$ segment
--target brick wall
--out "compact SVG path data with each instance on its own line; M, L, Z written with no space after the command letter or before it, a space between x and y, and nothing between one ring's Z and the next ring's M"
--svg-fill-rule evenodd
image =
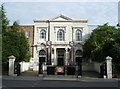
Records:
M27 37L29 46L29 51L32 57L33 55L33 46L32 48L34 34L34 26L32 25L24 25L26 26L21 26L22 29L25 33L26 36L26 32L29 32L30 34L28 38Z

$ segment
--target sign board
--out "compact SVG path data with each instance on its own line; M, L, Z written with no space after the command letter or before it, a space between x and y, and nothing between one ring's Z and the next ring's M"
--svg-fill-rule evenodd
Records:
M62 67L56 67L56 73L64 73L64 67L60 66Z

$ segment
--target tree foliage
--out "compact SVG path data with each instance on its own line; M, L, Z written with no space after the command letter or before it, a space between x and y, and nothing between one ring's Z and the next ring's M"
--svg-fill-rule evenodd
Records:
M87 40L86 41L83 48L84 50L84 57L91 58L92 58L93 61L97 61L100 62L105 61L105 57L110 56L113 58L113 64L118 65L119 65L120 68L120 29L118 29L112 26L108 26L108 24L103 24L105 25L100 26L93 30L93 31L89 39ZM115 67L118 68L118 67L119 66Z
M8 56L13 55L16 57L16 61L29 61L27 60L26 59L26 55L28 55L28 44L27 40L25 36L25 34L22 30L21 28L20 30L20 27L16 21L13 23L13 24L6 33L8 35L3 36L3 62L7 62L8 58Z
M2 14L1 18L2 16L2 62L3 66L7 64L8 60L8 57L12 55L14 55L16 57L16 61L20 62L21 61L29 61L30 57L30 55L28 53L28 44L27 40L25 36L25 34L20 27L17 21L14 22L12 26L9 26L9 22L5 14L5 11L3 5L1 7L1 11L0 11Z
M4 33L5 33L4 30L5 32L8 27L9 23L8 17L7 19L6 13L4 8L4 4L2 4L0 8L0 16L1 20L2 24L1 22L2 26L2 29L5 29L1 31L3 32Z

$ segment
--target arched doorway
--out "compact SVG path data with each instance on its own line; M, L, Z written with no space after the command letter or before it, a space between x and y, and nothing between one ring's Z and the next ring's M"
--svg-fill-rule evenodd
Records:
M75 60L76 58L76 62L82 62L82 51L81 50L77 50L75 53L75 58L76 56Z
M39 74L43 73L42 72L42 64L45 62L46 58L46 51L42 49L42 50L39 51Z
M43 62L41 63L45 62L46 57L46 53L45 50L40 50L39 53L39 62Z
M78 69L78 75L82 75L82 51L80 50L76 50L75 55L76 65L77 63Z

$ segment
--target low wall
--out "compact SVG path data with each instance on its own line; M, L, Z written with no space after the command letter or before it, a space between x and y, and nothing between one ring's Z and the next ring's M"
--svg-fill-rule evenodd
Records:
M43 71L47 70L47 66L44 62L42 65L42 69Z
M99 73L100 73L100 67L101 63L93 62L91 63L82 63L82 71L95 71Z
M101 63L94 62L94 70L99 73L100 73L100 67Z
M25 71L29 70L29 66L30 66L29 62L23 62L25 61L21 62L20 61L21 68L21 72L25 72Z
M83 62L82 65L82 71L95 71L99 73L100 73L100 67L101 63L94 62L88 63ZM25 71L29 70L30 66L30 62L26 62L22 61L24 62L20 62L21 68L21 72L25 72ZM33 71L38 71L39 70L39 66L38 63L34 63L33 67ZM42 67L43 70L46 70L47 68L47 66L43 64Z
M82 63L82 71L94 71L94 64L92 63Z

